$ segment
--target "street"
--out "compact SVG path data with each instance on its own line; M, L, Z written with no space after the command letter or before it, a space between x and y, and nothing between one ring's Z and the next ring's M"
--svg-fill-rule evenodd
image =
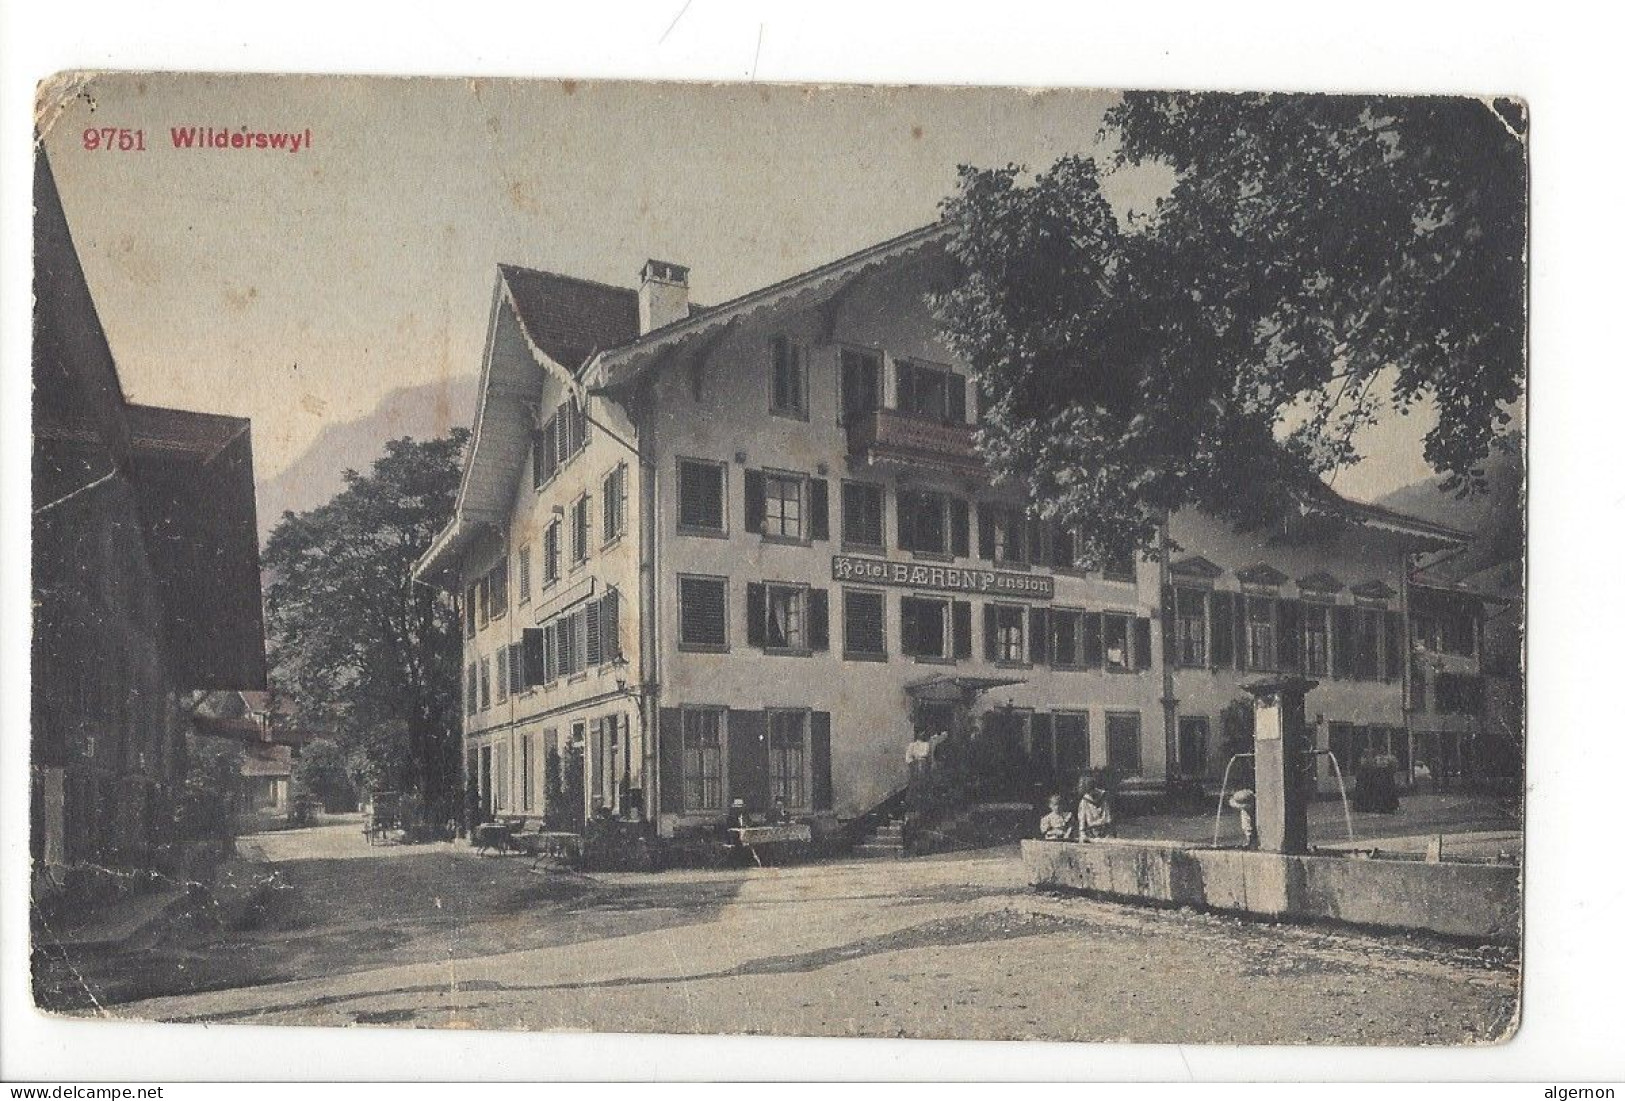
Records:
M241 847L275 872L277 885L253 928L213 934L206 942L171 933L137 951L77 960L70 979L88 993L75 1011L168 1021L570 1030L1166 1042L1369 1044L1457 1044L1507 1038L1517 1015L1517 960L1502 950L1343 930L1258 924L1200 913L1151 911L1031 891L1013 847L898 861L851 861L780 868L580 875L556 870L532 873L524 859L479 857L456 845L367 847L351 823L246 838Z

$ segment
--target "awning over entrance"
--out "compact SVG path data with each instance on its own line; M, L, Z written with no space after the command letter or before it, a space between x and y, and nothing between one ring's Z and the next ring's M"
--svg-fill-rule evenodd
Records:
M912 699L946 702L957 702L991 689L1022 684L1026 681L1021 678L1003 678L959 676L944 674L935 674L904 686L905 693Z

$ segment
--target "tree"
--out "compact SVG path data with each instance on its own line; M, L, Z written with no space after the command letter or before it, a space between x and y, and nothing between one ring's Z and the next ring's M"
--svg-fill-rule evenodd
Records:
M293 794L296 799L310 797L320 801L329 812L353 811L356 801L355 790L350 773L348 754L334 741L327 739L316 739L305 745L294 763L292 773Z
M981 446L996 476L1021 475L1035 512L1081 530L1084 556L1096 564L1134 545L1154 552L1161 515L1194 505L1248 527L1278 519L1318 486L1320 475L1357 460L1356 433L1389 411L1432 406L1439 421L1425 436L1425 456L1459 494L1483 490L1483 465L1523 392L1526 206L1525 114L1520 104L1504 100L1157 93L1126 95L1105 117L1102 162L1071 155L1029 179L1021 168L960 169L958 191L943 203L955 279L932 302L948 343L974 370L982 405ZM1118 211L1101 185L1114 172L1148 178L1160 169L1173 182L1149 209Z
M285 513L267 542L263 561L270 576L266 602L274 679L294 701L302 724L331 733L342 746L360 755L370 780L417 790L438 821L456 812L460 632L454 604L436 589L413 582L411 568L451 517L468 433L458 428L447 437L431 441L393 440L367 475L344 471L345 488L326 504L301 514Z

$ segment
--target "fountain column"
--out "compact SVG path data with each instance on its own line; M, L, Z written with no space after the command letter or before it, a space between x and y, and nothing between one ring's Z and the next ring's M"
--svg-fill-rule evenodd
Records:
M1254 759L1257 826L1260 850L1299 855L1308 850L1307 815L1311 784L1305 770L1312 765L1312 743L1305 720L1305 696L1318 683L1293 674L1259 679L1240 686L1254 698Z

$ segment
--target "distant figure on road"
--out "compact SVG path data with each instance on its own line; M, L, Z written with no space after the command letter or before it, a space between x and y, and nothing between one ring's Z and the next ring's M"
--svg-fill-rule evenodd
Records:
M1096 779L1087 780L1078 805L1077 824L1080 839L1085 840L1115 836L1115 827L1109 796Z
M1243 788L1233 793L1229 800L1229 805L1238 811L1245 846L1250 849L1258 847L1258 835L1256 821L1256 795L1251 789Z
M1062 797L1058 794L1052 794L1048 800L1049 813L1042 818L1039 824L1039 834L1042 839L1049 841L1071 841L1076 839L1076 820L1073 814L1062 810Z
M483 821L483 801L477 784L472 782L465 785L463 805L463 822L467 837L471 839L475 837L478 829Z

